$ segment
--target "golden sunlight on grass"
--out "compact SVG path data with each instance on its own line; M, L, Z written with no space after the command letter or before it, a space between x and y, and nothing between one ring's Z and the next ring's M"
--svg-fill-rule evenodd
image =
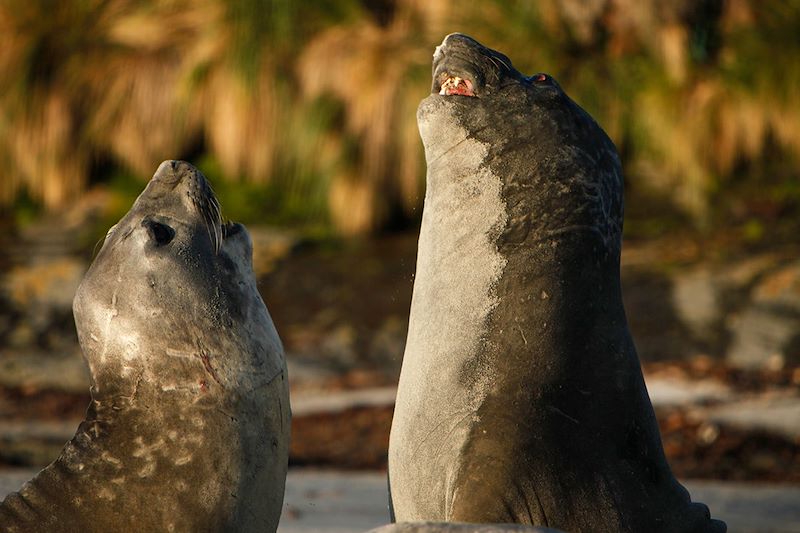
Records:
M368 4L350 0L335 3L307 2L301 8L280 0L143 2L130 0L83 1L9 0L0 4L0 158L3 170L0 202L11 205L23 193L50 210L69 204L111 167L145 180L163 158L200 157L213 161L222 179L281 188L296 205L314 211L317 197L327 206L323 215L340 234L362 234L381 229L392 217L414 217L423 200L424 167L414 109L430 88L430 53L447 32L464 31L507 53L523 72L547 71L556 76L572 97L592 113L621 147L629 182L666 197L701 226L714 214L715 200L728 183L748 181L758 190L765 158L783 175L791 175L800 149L800 46L800 2L764 5L751 0L667 4L653 0L548 0L533 4L504 0L454 7L445 1L398 0Z

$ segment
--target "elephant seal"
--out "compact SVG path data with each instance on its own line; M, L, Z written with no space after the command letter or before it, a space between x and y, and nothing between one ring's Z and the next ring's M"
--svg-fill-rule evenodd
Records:
M91 374L91 404L73 439L65 445L60 457L0 504L0 532L213 531L276 531L281 510L287 469L290 419L286 367L282 345L256 286L251 264L252 244L242 224L222 224L219 205L204 176L187 162L165 161L129 211L111 230L79 287L73 305L79 340Z
M433 93L421 102L417 116L427 162L427 182L409 327L389 445L390 502L396 521L512 522L552 527L569 531L726 531L725 523L711 520L706 506L691 502L688 492L675 480L665 459L657 426L623 308L619 273L623 206L623 178L615 146L591 117L569 98L549 75L522 76L505 56L460 33L446 37L433 56Z

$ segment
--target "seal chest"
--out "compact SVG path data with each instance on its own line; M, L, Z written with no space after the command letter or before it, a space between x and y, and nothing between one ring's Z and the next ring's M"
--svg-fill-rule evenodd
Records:
M434 53L432 91L418 109L418 123L428 165L427 184L409 329L390 440L389 473L392 505L397 521L514 522L557 527L569 531L621 531L724 530L724 524L709 519L706 507L693 503L669 470L622 306L619 271L622 218L622 175L615 147L591 117L570 100L549 75L525 77L513 68L509 59L464 35L449 35Z
M79 340L90 370L92 401L82 424L59 458L0 505L0 530L12 532L48 531L275 531L280 516L287 468L290 417L286 368L282 345L255 285L251 262L252 246L247 230L239 224L222 222L219 205L204 176L187 162L165 161L129 211L110 231L79 288L73 305Z

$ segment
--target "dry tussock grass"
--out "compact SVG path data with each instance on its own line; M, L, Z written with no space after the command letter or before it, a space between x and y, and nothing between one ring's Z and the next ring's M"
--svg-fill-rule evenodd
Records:
M418 2L414 0L398 2L396 14L388 25L382 26L374 22L367 22L354 27L333 27L321 33L306 46L298 62L298 74L304 99L314 99L324 95L332 96L342 103L345 111L344 124L342 130L328 132L331 143L341 146L340 153L349 139L356 138L358 145L357 157L340 165L333 176L329 191L329 210L334 225L345 234L363 233L376 229L387 217L391 209L399 204L408 211L413 210L420 202L421 178L420 168L421 146L416 129L415 110L429 83L426 74L429 66L434 29L440 29L448 7L444 2Z
M447 1L395 0L387 20L364 13L345 22L318 24L303 42L276 47L276 37L257 27L256 41L242 48L241 25L232 20L230 4L216 0L50 2L46 0L8 0L0 5L0 202L9 204L23 188L50 209L66 205L85 189L94 160L110 158L144 179L162 159L179 157L201 146L217 161L225 177L263 183L276 180L297 195L324 195L332 222L344 234L374 231L399 210L408 214L421 205L424 168L415 120L415 107L428 90L430 53L446 32L465 31L508 53L522 69L547 70L560 77L569 92L592 111L617 141L624 143L630 177L669 195L700 222L707 218L715 193L741 162L758 161L772 144L791 154L800 150L800 74L797 45L783 58L774 48L790 41L785 30L800 27L800 8L796 2L767 6L744 0L663 3L656 0L543 0L535 5L502 0L454 9ZM710 16L717 44L707 45L710 57L697 60L697 30ZM316 105L326 97L341 105L341 113L334 118L318 115ZM293 22L295 29L312 18L316 4L310 3ZM255 69L242 69L242 58L254 58ZM753 68L750 78L740 71Z

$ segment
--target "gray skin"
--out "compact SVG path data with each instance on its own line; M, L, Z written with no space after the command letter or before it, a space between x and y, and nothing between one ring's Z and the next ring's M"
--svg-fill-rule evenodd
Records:
M217 200L202 174L186 162L165 161L128 213L110 230L101 249L78 289L73 307L80 344L92 375L91 400L85 419L58 459L0 504L0 532L215 531L276 531L281 510L287 469L290 414L286 368L282 345L256 286L251 263L252 245L247 231L239 224L222 224Z
M707 506L691 502L688 492L675 480L665 459L658 428L624 313L619 276L623 201L622 171L614 145L590 116L572 101L549 75L526 77L513 68L508 58L461 34L449 35L434 53L432 94L419 104L418 122L427 160L427 186L409 328L389 446L390 499L396 521L442 521L533 524L571 531L726 531L725 523L710 518ZM452 75L470 80L474 96L439 95L443 81Z

